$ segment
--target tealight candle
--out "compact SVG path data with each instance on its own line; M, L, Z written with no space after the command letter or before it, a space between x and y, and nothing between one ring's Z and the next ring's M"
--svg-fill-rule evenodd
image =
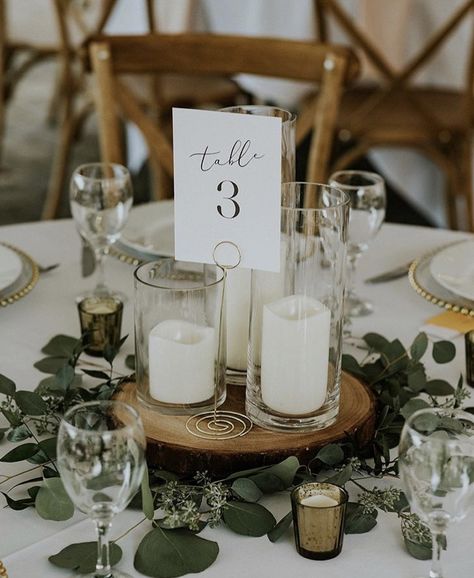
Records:
M163 403L178 404L190 404L202 402L212 397L214 393L215 371L216 334L214 328L204 326L181 320L166 320L157 324L151 331L149 335L149 384L151 397Z
M85 341L86 345L85 352L91 355L98 356L103 355L105 345L118 346L120 340L121 324L122 320L123 304L117 297L110 296L108 297L87 297L78 303L78 308L81 327L81 331L85 336Z
M323 560L335 557L341 552L343 539L345 511L348 495L344 489L336 485L328 483L309 482L296 487L291 493L295 540L298 553L307 558Z
M262 400L272 410L289 415L303 414L316 411L324 404L327 393L327 384L329 353L330 323L331 315L329 309L318 300L301 295L293 295L265 305L263 309L261 377Z

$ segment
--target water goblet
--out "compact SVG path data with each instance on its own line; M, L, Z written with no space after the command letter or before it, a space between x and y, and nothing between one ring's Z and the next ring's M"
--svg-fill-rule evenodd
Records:
M345 302L345 318L364 316L372 313L373 309L371 302L358 296L354 289L356 266L363 253L367 251L370 240L377 234L384 220L386 203L385 183L381 176L372 172L349 170L344 170L332 174L329 180L329 184L347 193L351 202L348 231L347 256L347 268Z
M127 168L121 165L112 163L91 163L79 166L72 175L70 186L70 200L71 212L81 237L87 241L94 251L98 274L96 287L92 293L94 297L108 297L117 293L108 288L105 282L105 259L111 245L118 240L127 221L129 212L133 201L133 194L130 174Z
M411 507L430 528L432 535L432 564L428 578L442 578L441 553L446 543L446 531L450 523L462 520L474 503L474 416L464 411L442 408L428 408L417 411L408 418L402 430L399 448L399 465L401 478Z
M65 489L76 507L95 522L98 541L96 569L94 573L82 576L82 578L131 578L127 575L110 567L108 534L113 516L124 510L139 488L144 472L144 456L146 444L143 427L138 413L127 404L116 401L95 401L77 405L68 410L64 416L59 427L57 449L57 463Z

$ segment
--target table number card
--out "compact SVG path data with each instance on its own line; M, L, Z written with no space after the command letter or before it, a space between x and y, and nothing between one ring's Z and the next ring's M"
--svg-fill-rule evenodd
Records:
M280 261L281 130L281 119L277 118L221 112L181 109L174 108L173 115L175 213L175 259L197 262L214 263L214 248L221 242L229 242L228 248L239 248L241 258L240 267L279 272Z

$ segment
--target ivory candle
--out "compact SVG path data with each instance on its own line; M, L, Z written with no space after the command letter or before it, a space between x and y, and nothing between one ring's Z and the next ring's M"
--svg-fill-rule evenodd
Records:
M199 325L181 320L166 320L156 325L149 334L149 371L150 395L157 400L165 403L184 404L198 403L211 398L214 393L216 342L215 332L214 328Z
M263 402L271 409L280 413L292 415L311 413L320 408L325 402L327 390L330 326L331 313L328 308L316 299L300 295L293 295L265 305L263 312L261 374L261 388Z
M337 506L338 502L334 499L326 495L322 494L316 494L303 498L301 501L301 505L306 506L318 508L324 508Z
M251 270L247 269L240 269L236 268L228 271L227 275L226 298L227 347L227 366L232 369L243 371L247 369L247 359L249 328L250 304L251 280Z

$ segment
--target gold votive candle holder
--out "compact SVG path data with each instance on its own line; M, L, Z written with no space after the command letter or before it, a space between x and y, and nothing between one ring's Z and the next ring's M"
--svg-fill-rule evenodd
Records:
M336 557L341 551L343 543L345 513L348 495L344 489L336 485L328 483L308 482L297 486L291 493L293 520L296 548L299 554L304 557L317 560L324 560Z
M123 307L123 302L115 296L99 297L90 296L83 299L78 304L78 309L80 321L81 331L85 338L85 352L90 355L95 356L102 356L106 346L118 347L120 341Z

